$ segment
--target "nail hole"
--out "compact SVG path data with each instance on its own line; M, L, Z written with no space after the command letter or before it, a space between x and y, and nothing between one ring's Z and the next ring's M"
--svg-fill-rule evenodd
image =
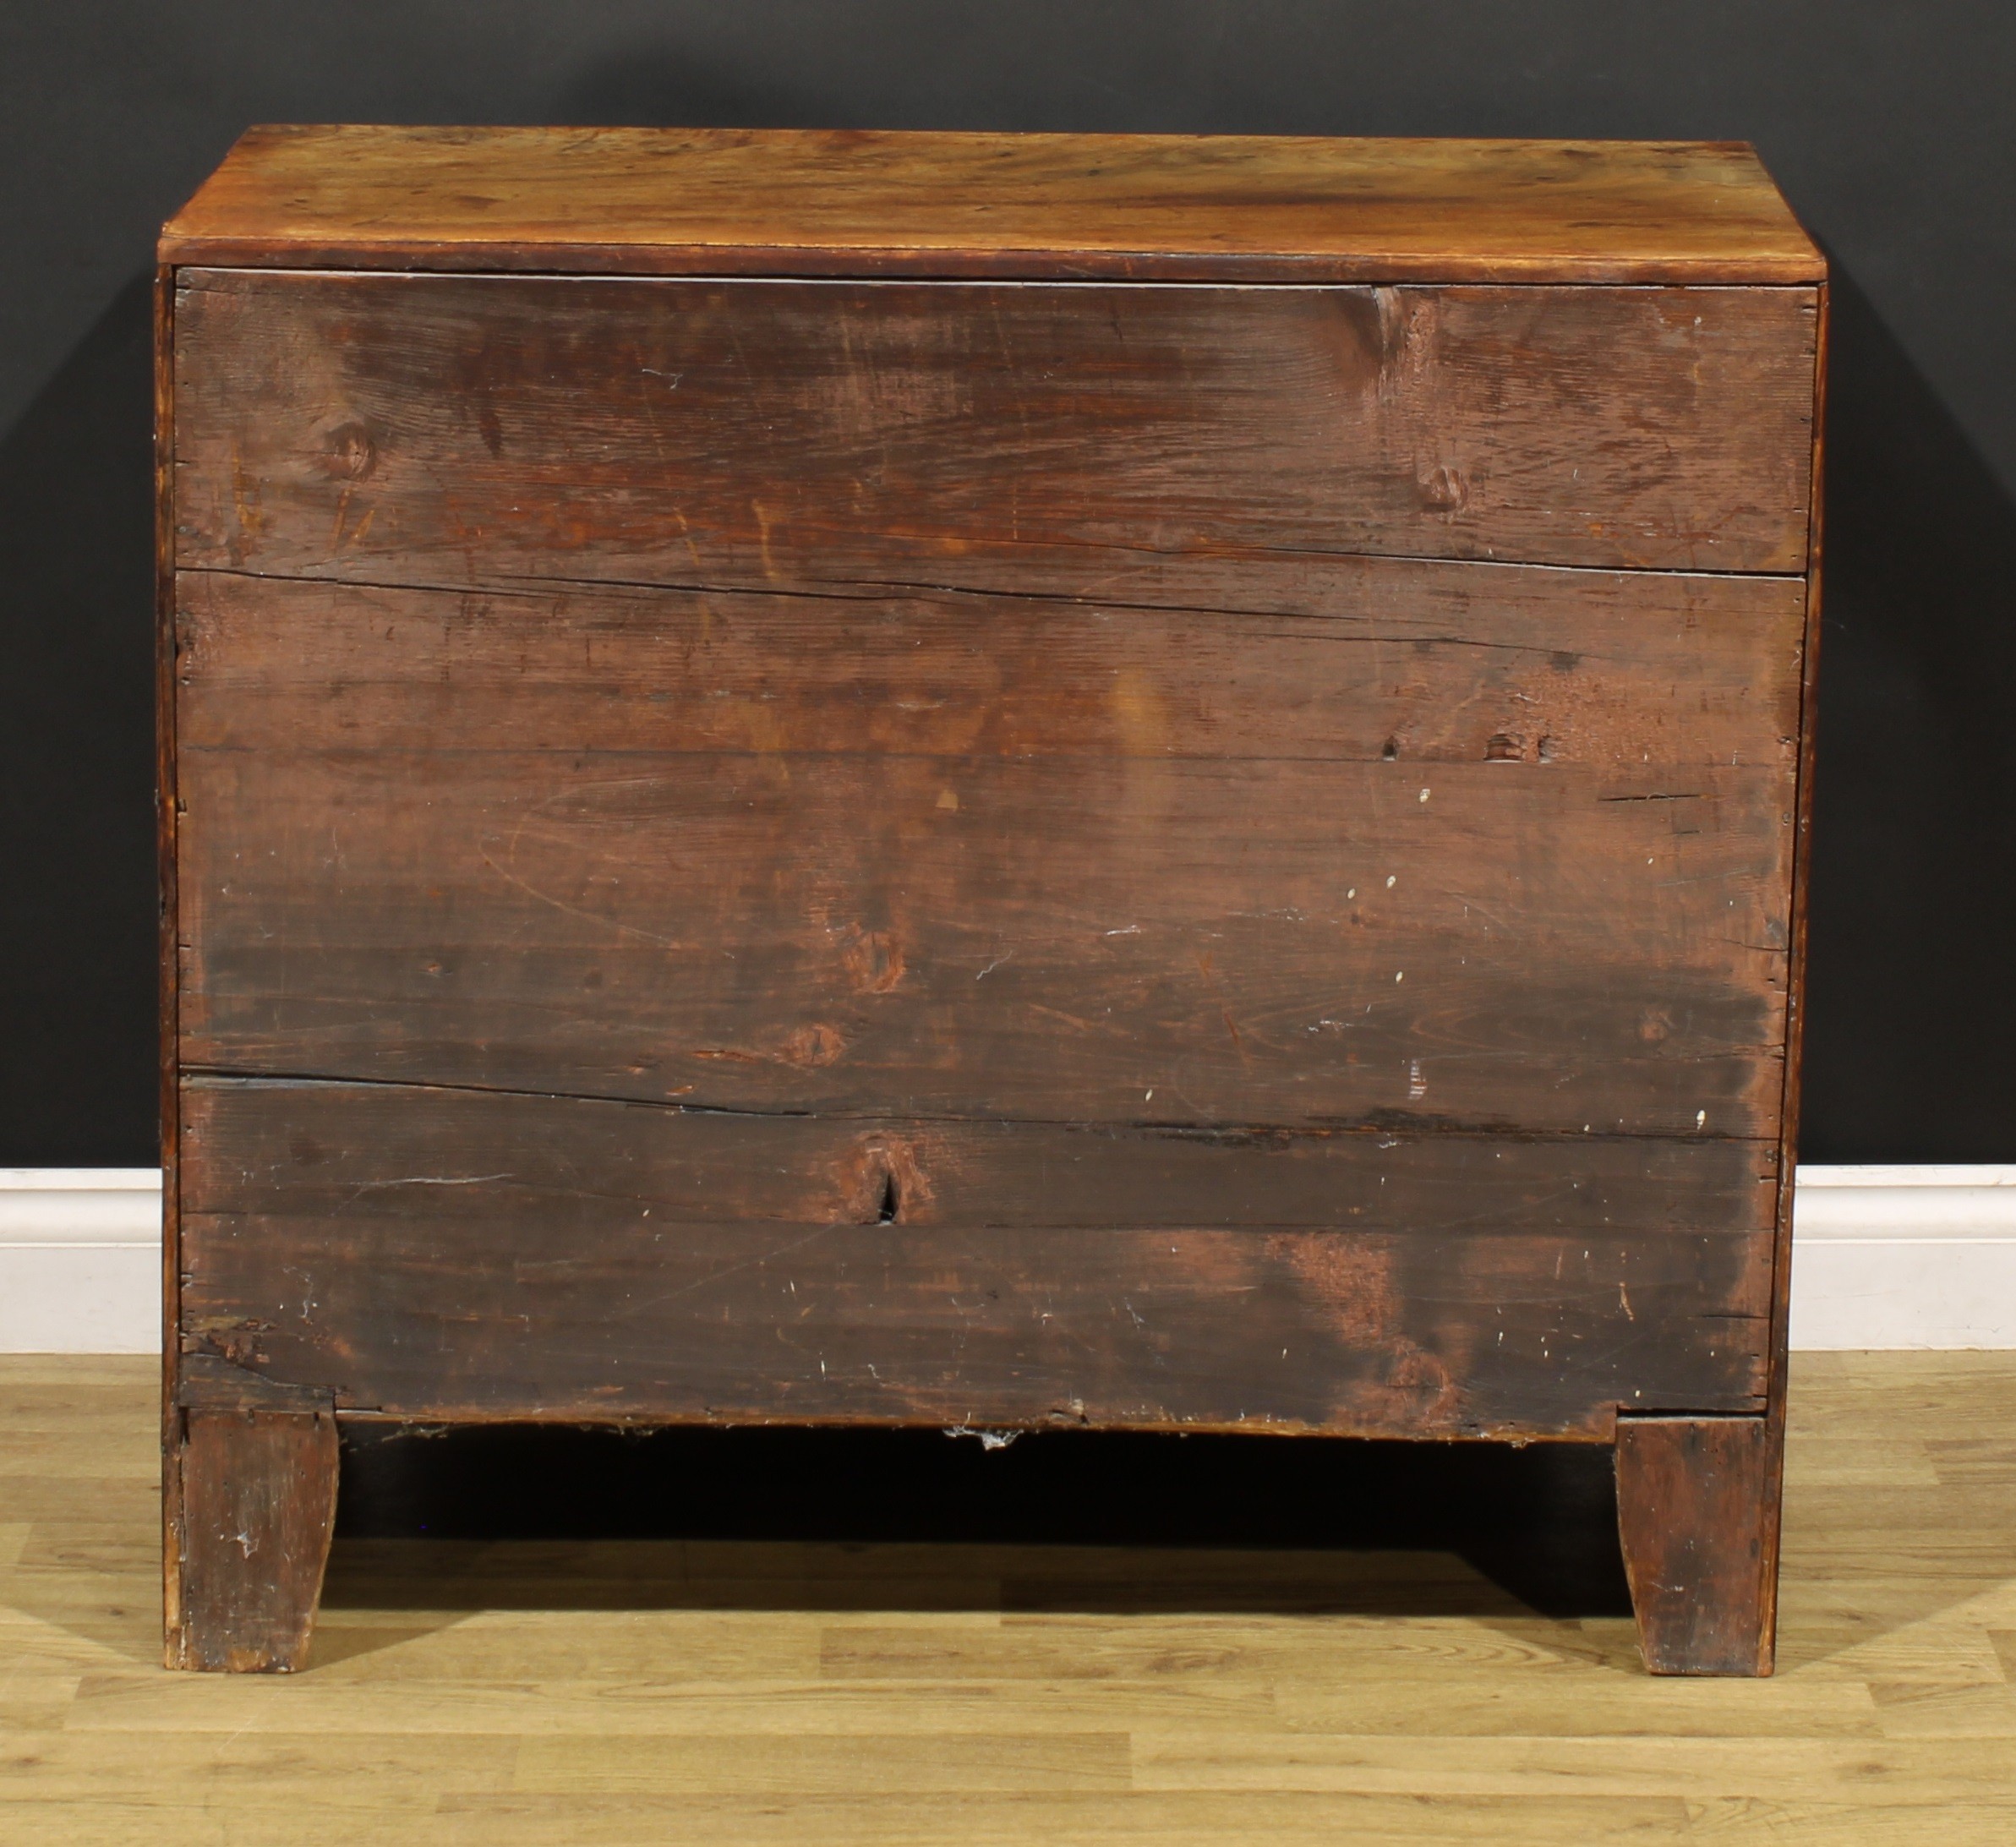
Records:
M885 1173L882 1199L878 1215L878 1223L891 1223L896 1220L900 1206L899 1198L894 1173Z
M1396 737L1389 737L1383 748L1382 757L1384 761L1390 762L1397 760L1398 748Z

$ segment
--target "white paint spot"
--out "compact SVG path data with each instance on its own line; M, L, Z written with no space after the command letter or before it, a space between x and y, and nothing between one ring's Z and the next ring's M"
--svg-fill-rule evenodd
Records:
M1697 1128L1705 1127L1706 1114L1705 1110L1697 1111L1696 1123Z
M1355 888L1352 888L1347 890L1347 899L1355 899L1356 893Z
M1404 980L1404 971L1397 971L1395 977L1396 983Z
M1425 804L1430 798L1430 790L1424 787L1420 791L1418 799L1420 802Z
M1106 931L1103 934L1107 937L1115 937L1141 933L1140 926L1136 925Z
M1145 1093L1145 1101L1151 1101L1154 1094L1153 1089L1150 1088Z
M1420 1062L1415 1059L1410 1063L1408 1094L1410 1100L1418 1100L1425 1095L1426 1085Z
M1394 888L1396 883L1396 875L1389 875L1385 880L1386 888L1390 889Z

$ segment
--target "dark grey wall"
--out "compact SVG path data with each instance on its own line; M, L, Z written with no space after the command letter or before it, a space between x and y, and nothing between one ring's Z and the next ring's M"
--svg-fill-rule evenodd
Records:
M2016 1159L2016 985L2008 975L2016 866L2016 138L2005 120L2016 62L2016 8L1989 0L1698 0L1685 8L1625 0L1455 0L1407 9L1347 0L870 0L860 5L788 0L354 0L311 8L261 0L17 0L0 25L0 1164L146 1163L153 1152L150 614L145 276L154 231L251 121L553 122L1743 138L1752 140L1838 266L1828 516L1828 597L1813 906L1806 1156L1817 1160Z

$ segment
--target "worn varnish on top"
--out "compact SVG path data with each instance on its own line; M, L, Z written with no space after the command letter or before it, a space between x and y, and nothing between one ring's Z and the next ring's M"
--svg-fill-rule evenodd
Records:
M232 1664L298 1655L300 1587L235 1606L228 1523L309 1537L325 1517L331 1418L889 1423L1615 1440L1650 1659L1676 1670L1750 1671L1769 1661L1813 664L1822 264L1748 150L1734 145L289 127L254 130L165 234L161 359L172 1424L181 1659Z
M463 128L349 126L255 128L164 232L165 263L687 274L969 276L1271 281L1817 281L1825 265L1746 144L625 128Z

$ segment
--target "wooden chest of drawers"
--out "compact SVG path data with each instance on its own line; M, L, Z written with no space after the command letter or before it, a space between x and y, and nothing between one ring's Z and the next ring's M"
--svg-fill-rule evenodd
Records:
M164 235L161 303L168 1658L197 1667L291 1666L306 1647L347 1418L1081 1426L1614 1443L1624 1541L1648 1662L1667 1671L1766 1671L1773 1624L1825 270L1748 150L1734 145L279 128L254 132Z

